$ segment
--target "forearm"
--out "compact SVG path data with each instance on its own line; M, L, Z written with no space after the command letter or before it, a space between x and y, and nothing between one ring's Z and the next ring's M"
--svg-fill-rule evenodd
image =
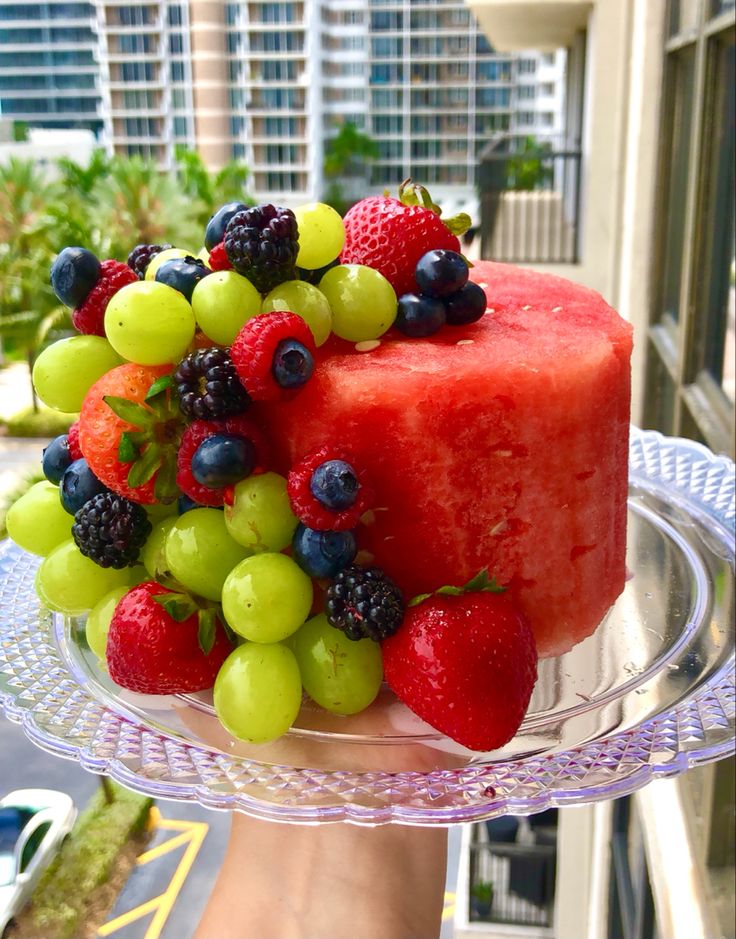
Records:
M368 829L342 823L313 826L286 825L259 821L234 814L232 836L223 867L195 939L433 939L439 934L444 895L447 831L390 825Z

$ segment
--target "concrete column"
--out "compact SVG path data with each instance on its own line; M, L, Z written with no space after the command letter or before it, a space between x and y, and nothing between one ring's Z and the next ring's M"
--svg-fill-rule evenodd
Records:
M192 0L189 9L195 137L197 149L209 169L217 170L230 160L232 155L230 121L229 81L226 18L226 3L222 0Z

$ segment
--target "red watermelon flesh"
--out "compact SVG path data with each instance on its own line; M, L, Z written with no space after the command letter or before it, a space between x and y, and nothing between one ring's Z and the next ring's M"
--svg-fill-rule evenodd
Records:
M592 633L623 588L629 428L631 329L597 293L559 278L496 263L478 262L470 276L485 289L489 310L478 323L462 328L446 328L427 340L386 337L375 350L360 353L347 344L323 346L313 378L293 400L263 407L275 447L281 448L281 470L329 441L347 446L368 473L376 493L376 509L357 530L358 544L399 583L407 598L446 584L462 584L484 567L512 591L533 625L540 656L558 655Z

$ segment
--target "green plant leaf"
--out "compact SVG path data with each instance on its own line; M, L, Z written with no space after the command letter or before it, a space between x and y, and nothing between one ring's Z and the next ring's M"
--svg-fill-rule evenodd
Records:
M149 401L157 396L169 388L173 386L173 374L169 374L160 377L153 382L148 391L145 397L145 401Z
M131 467L127 477L127 484L133 488L136 488L148 482L154 475L162 464L163 456L162 449L158 444L150 443L141 456Z
M139 448L132 438L130 432L124 432L121 436L118 448L118 461L122 463L129 463L134 461L139 457L140 453Z
M199 609L198 616L198 643L202 651L206 656L210 653L214 645L216 636L216 625L217 619L215 610L211 608Z
M472 226L472 220L470 216L465 213L460 213L449 218L442 218L443 223L451 233L457 236L466 233Z
M435 592L438 595L450 595L455 596L462 595L464 591L463 589L456 586L450 585L446 585L437 589Z
M154 495L157 501L166 504L170 504L176 500L180 495L180 491L176 483L177 469L176 461L173 457L167 455L163 459L160 469L155 481L154 488Z
M407 604L407 609L418 605L433 595L430 593L425 593L416 596L410 600Z
M155 416L149 409L127 399L121 397L106 395L103 400L119 418L137 427L149 429L152 428L155 422Z
M195 613L198 609L197 605L191 597L183 593L163 593L151 597L154 601L164 608L168 615L177 622L183 622Z

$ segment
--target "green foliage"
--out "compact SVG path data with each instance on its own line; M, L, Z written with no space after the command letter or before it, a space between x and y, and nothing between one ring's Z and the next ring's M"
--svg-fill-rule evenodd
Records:
M492 903L493 893L493 883L486 881L479 881L471 886L470 894L473 897L481 903L490 905Z
M30 911L33 927L47 939L68 939L77 936L93 891L109 879L117 857L130 839L144 830L154 800L115 786L115 800L108 804L102 790L98 790L80 816L69 838L58 855L43 875L32 897Z
M225 203L236 201L249 205L253 204L253 200L247 193L247 184L250 173L245 165L232 160L214 174L209 172L198 152L180 146L175 149L175 171L177 180L181 189L193 203L197 212L197 220L200 228L204 229L214 211Z
M32 408L25 409L0 422L0 426L4 426L7 436L24 438L45 437L51 438L67 432L77 415L64 413L41 406L36 409Z
M527 136L524 140L519 151L510 157L506 164L507 176L507 189L517 191L532 191L543 187L553 179L553 170L551 164L544 158L552 152L552 146L548 143L540 143L532 136Z
M364 173L368 163L379 156L378 146L373 139L358 129L354 123L346 121L341 126L336 136L329 138L326 143L323 167L325 175L329 181L328 188L323 198L326 203L331 205L343 215L349 205L344 196L343 182L346 178Z

